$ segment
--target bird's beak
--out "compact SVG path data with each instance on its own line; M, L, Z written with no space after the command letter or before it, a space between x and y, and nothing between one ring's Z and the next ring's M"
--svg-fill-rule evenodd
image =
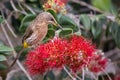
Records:
M56 22L52 25L59 26L57 27L61 28L62 31L63 29L61 25L60 25Z

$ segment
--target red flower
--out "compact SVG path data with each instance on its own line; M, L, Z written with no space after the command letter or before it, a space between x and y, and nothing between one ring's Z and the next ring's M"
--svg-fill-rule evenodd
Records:
M97 72L101 71L101 67L105 68L105 65L107 61L97 54L95 54L95 46L91 44L91 42L87 40L83 37L82 36L78 36L74 35L69 39L65 39L55 38L49 42L45 44L43 44L39 46L35 49L29 52L28 56L27 54L26 64L27 68L31 74L43 73L47 71L48 70L55 68L62 68L63 65L65 65L69 67L72 71L76 72L77 70L81 70L83 67L88 66L91 71ZM93 66L95 67L90 67Z
M61 2L64 2L62 3L67 4L68 0L61 0Z
M58 13L60 12L65 13L66 13L66 10L65 5L67 2L67 0L61 0L63 1L59 0L48 0L44 5L43 3L43 8L46 10L51 9Z
M25 63L28 69L31 74L42 73L46 72L46 70L48 70L52 68L57 68L62 67L62 66L64 63L64 54L67 44L68 43L64 40L62 40L57 38L45 44L41 45L37 48L34 50L29 52L27 56L26 63Z
M71 37L68 43L69 43L68 50L66 53L67 59L66 57L67 61L66 59L66 64L74 71L75 71L82 68L83 67L88 63L89 63L89 60L92 56L95 51L95 46L91 44L91 42L87 40L83 37L81 36L77 36L75 35Z
M96 54L90 62L90 64L88 64L89 68L92 72L97 72L95 73L102 71L104 71L102 70L106 67L108 60L108 59L103 57L103 56L99 54L100 55Z
M27 67L27 68L31 74L34 74L41 73L45 72L48 67L48 64L46 59L48 58L49 54L45 52L45 48L44 45L40 45L42 46L38 48L40 49L36 49L34 50L29 52L27 56L26 63L25 63ZM43 54L44 54L44 55L43 56Z
M116 75L114 80L120 80L120 74L119 74L117 75Z

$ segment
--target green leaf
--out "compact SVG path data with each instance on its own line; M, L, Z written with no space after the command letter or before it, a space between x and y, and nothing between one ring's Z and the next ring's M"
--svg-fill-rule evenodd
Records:
M28 0L31 2L36 2L38 0Z
M116 44L118 47L119 49L120 47L120 25L118 23L114 22L113 22L111 26L111 31L112 35L115 40Z
M60 15L62 14L58 15L58 20L60 24L63 28L72 28L73 30L73 32L75 32L79 30L76 24L73 19L70 18L64 15Z
M55 31L52 29L48 29L48 33L47 33L46 37L51 38L55 35Z
M4 44L1 40L0 42L0 46L4 45Z
M90 16L85 15L81 15L80 18L80 22L82 23L86 30L90 30L91 25L91 21L89 17Z
M43 43L47 42L48 41L55 36L55 31L51 28L47 30L49 31L48 32L44 40L43 39Z
M0 64L0 70L3 70L7 68L7 66L1 63Z
M30 24L36 16L37 15L31 14L26 15L22 20L21 23L19 30L22 32L25 32L26 29Z
M80 31L73 33L79 36L81 36L82 32L81 34L81 31Z
M0 52L4 52L13 51L13 49L9 47L3 45L1 46L0 47Z
M61 30L61 29L57 31L60 37L62 36L63 37L67 37L72 34L73 34L73 29L69 28L63 28L63 30Z
M44 80L55 80L55 76L52 71L50 71L44 76Z
M5 61L6 59L6 57L5 56L0 54L0 61Z
M116 12L116 11L111 1L112 0L92 0L93 7L94 6L97 8L107 12L111 12L115 14Z
M0 15L0 23L3 23L4 21L3 17Z
M98 16L100 17L96 17L96 20L94 20L91 28L91 31L94 37L94 39L95 39L99 38L102 32L103 28L103 27L106 23L106 18L101 16L102 17Z
M61 80L64 80L67 76L68 78L68 75L64 69L62 69L60 75L62 76L60 77L64 79Z

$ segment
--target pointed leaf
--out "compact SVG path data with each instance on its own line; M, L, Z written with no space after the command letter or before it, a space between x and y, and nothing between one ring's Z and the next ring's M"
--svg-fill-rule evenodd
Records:
M5 61L6 59L6 57L5 56L0 54L0 61Z
M91 25L91 21L89 17L86 15L81 15L80 18L80 22L82 23L86 30L90 30Z
M24 32L26 29L30 24L36 16L37 15L31 14L29 14L25 16L22 20L19 30L22 32Z
M60 24L63 28L72 28L73 29L73 33L74 32L78 31L78 28L76 24L73 19L70 18L64 15L60 15L62 14L58 15L58 20Z
M48 32L46 36L42 42L44 43L48 41L55 36L55 32L51 27L49 30L48 28Z
M103 27L106 23L106 19L103 17L96 17L96 19L97 20L93 21L93 26L91 27L91 31L94 37L94 39L95 39L99 38L102 32Z
M70 28L63 28L63 30L59 29L61 30L58 30L58 32L59 36L66 37L72 34L73 34L73 30Z
M114 22L113 22L111 26L111 31L112 35L115 40L116 44L118 47L119 49L120 47L120 25L118 23Z
M2 16L0 14L0 23L3 23L4 21Z
M81 36L82 32L81 34L81 31L80 31L73 33L79 36Z
M4 45L4 44L1 40L0 42L0 46Z
M0 70L3 70L7 68L7 66L1 63L0 64Z
M97 8L107 12L111 12L115 14L116 12L116 11L113 5L111 0L92 0L92 2L93 6L97 7Z
M1 46L0 47L0 52L4 52L13 51L13 49L9 47L3 45Z

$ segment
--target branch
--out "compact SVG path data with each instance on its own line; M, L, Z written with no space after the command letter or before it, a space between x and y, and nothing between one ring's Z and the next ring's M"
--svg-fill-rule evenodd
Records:
M10 3L15 12L19 12L25 15L28 15L26 13L17 9L14 4L12 0L10 0Z
M118 48L114 48L116 49L113 49L107 52L105 52L106 57L109 57L116 54L116 53L120 53L120 50ZM119 56L118 55L118 57L119 57Z
M105 11L103 11L91 5L84 2L85 1L77 0L70 0L70 1L81 5L93 10L101 13L105 13ZM113 21L115 21L115 16L109 13L106 13L110 15L106 15L107 18Z
M6 38L7 38L8 44L9 42L10 47L14 49L13 45L5 29L2 23L1 26L1 27L4 33ZM17 62L18 65L24 73L25 73L29 80L33 80L32 79L28 73L27 72L19 61L18 59ZM14 57L16 57L17 54L15 50L13 52Z
M82 68L82 80L86 79L85 78L85 75L84 68Z
M76 80L77 79L73 77L66 68L64 65L63 68L66 72L71 78L72 80Z
M19 1L20 0L17 0L17 2L19 6L22 10L22 12L23 10L26 15L27 15L27 12L25 10L21 5Z
M18 12L19 11L15 6L12 0L10 0L10 3L14 10L14 11Z
M13 45L5 29L2 23L1 26L3 33L4 33L7 40L10 46L10 47L14 49ZM25 73L29 80L33 80L32 79L28 73L27 72L19 61L18 59L17 62L17 63L21 70ZM15 50L13 52L14 57L16 57L17 54Z
M26 4L23 4L32 14L36 15L36 13L32 10L33 9Z
M108 73L102 68L101 67L102 70L107 76L109 80L112 80Z
M16 39L17 37L17 36L14 32L9 24L5 18L3 11L1 11L2 16L5 22L5 23L12 34Z
M80 5L88 7L88 8L101 13L104 13L104 11L102 11L99 9L88 4L80 0L69 0L75 3L80 4Z

